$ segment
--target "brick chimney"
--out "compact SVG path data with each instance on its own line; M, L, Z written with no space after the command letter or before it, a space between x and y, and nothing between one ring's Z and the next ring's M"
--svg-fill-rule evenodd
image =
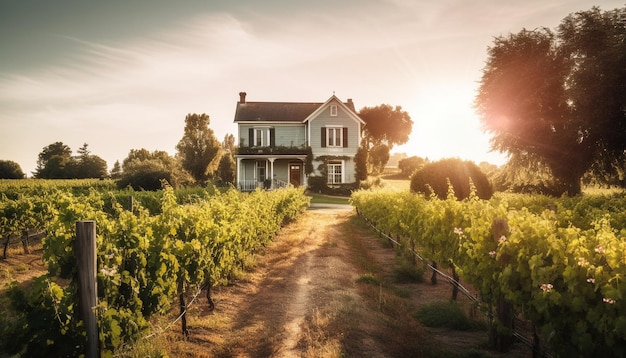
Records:
M240 103L243 104L247 103L246 102L246 92L239 92L240 99Z

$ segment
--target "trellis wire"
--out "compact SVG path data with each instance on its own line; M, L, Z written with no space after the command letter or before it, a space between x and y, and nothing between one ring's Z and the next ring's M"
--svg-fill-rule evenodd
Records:
M485 305L479 298L475 296L455 279L441 271L429 263L426 263L429 268L446 279L450 284L456 287L468 298L479 306L483 306ZM512 335L519 341L532 349L536 353L538 353L547 358L554 358L551 354L542 350L537 351L533 341L525 336L514 330L513 329ZM364 219L366 223L380 235L399 246L402 246L402 244L376 227L374 223L362 214L362 213L357 207L356 211L358 215ZM427 261L417 252L409 247L409 249L422 263ZM484 310L489 319L491 320L492 316L490 310Z

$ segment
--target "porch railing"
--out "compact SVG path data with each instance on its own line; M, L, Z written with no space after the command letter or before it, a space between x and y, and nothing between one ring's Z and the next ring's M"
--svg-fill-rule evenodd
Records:
M263 182L259 182L255 180L243 180L238 182L238 189L241 191L253 191L259 188L265 188L265 184ZM273 189L278 189L287 187L289 184L289 182L283 180L277 179L273 179Z
M238 182L238 189L241 191L253 191L258 187L263 187L263 183L262 182L258 182L255 180L242 180Z
M279 188L284 188L288 186L289 184L288 182L283 180L277 179L275 179L274 182L274 188L278 189Z

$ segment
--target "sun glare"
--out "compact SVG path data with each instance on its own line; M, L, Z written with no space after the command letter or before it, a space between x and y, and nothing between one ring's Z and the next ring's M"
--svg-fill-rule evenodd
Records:
M406 108L414 123L412 133L408 143L393 149L397 153L405 152L408 156L415 155L433 160L452 157L456 157L477 162L486 161L499 165L505 162L504 156L498 153L490 153L489 136L482 131L480 121L473 107L475 89L472 84L443 83L434 85L422 87L416 91L412 101Z

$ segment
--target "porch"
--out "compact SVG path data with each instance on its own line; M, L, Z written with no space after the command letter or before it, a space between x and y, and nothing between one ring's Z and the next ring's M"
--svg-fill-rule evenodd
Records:
M289 185L298 186L307 185L306 180L306 176L304 172L306 155L237 155L237 188L242 191L252 191L260 188L269 190L281 188Z

